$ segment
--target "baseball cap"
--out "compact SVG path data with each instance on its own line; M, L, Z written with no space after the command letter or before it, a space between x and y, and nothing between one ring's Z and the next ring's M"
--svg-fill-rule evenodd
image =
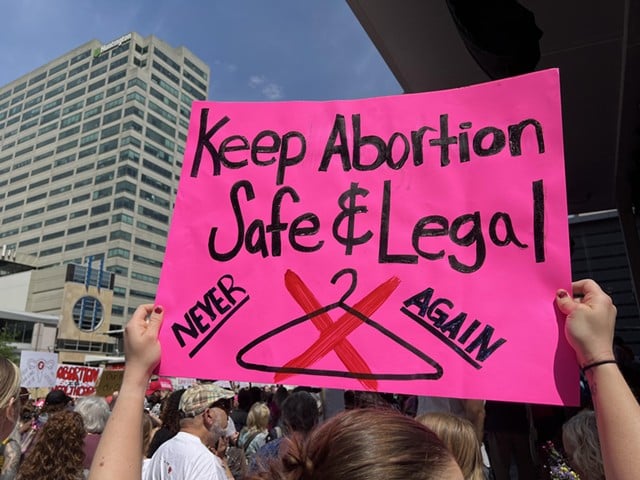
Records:
M173 392L173 386L170 380L165 378L159 378L150 382L147 390L146 391L147 396L152 394L157 391L168 390Z
M231 398L235 395L233 391L225 389L215 384L202 384L190 387L185 391L180 400L179 406L179 410L184 417L195 417L204 411L212 404L219 400Z
M51 390L47 395L45 399L45 405L61 405L59 404L65 405L72 401L71 397L67 396L63 390Z

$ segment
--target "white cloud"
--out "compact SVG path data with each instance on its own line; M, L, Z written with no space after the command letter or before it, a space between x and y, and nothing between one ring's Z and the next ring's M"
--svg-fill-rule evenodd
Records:
M253 75L249 77L248 85L252 88L256 88L262 85L266 82L266 77L263 75Z
M275 83L271 82L266 85L262 88L262 92L265 97L269 100L278 100L283 98L283 90L281 86Z
M264 75L253 75L249 77L248 86L254 89L259 89L265 99L270 100L278 100L282 99L284 95L282 86L276 83L271 81Z

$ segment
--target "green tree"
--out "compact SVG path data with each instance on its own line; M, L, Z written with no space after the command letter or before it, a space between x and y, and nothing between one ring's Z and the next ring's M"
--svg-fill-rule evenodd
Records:
M8 358L15 363L19 363L19 356L15 348L10 344L15 341L13 336L3 329L4 330L0 330L0 356Z

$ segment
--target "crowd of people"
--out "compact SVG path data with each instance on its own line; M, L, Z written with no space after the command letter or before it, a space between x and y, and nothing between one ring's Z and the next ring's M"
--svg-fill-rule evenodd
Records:
M418 399L365 392L345 392L345 411L323 421L318 394L301 387L294 390L247 388L235 391L207 381L174 392L164 379L150 380L161 355L157 337L164 313L161 306L141 305L126 327L125 344L127 362L121 389L111 403L100 397L83 397L74 402L60 390L50 392L41 408L35 407L20 383L19 369L7 358L0 358L0 480L60 479L65 480L137 479L148 480L185 479L237 480L298 479L385 479L504 480L516 473L518 479L538 478L596 480L625 480L639 477L640 464L640 407L617 366L614 343L615 307L597 284L589 280L574 283L574 296L560 289L555 300L559 309L566 316L565 335L574 349L590 392L591 409L584 409L563 422L554 443L545 442L546 468L536 468L530 435L522 431L532 423L532 407L526 405L475 401L457 401L458 410L421 413Z

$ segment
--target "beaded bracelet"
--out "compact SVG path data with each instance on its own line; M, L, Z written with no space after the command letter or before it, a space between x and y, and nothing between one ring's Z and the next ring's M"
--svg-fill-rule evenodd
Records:
M617 364L617 362L614 358L609 360L605 360L592 363L587 365L583 367L582 368L581 370L583 374L588 370L595 367L606 364Z

